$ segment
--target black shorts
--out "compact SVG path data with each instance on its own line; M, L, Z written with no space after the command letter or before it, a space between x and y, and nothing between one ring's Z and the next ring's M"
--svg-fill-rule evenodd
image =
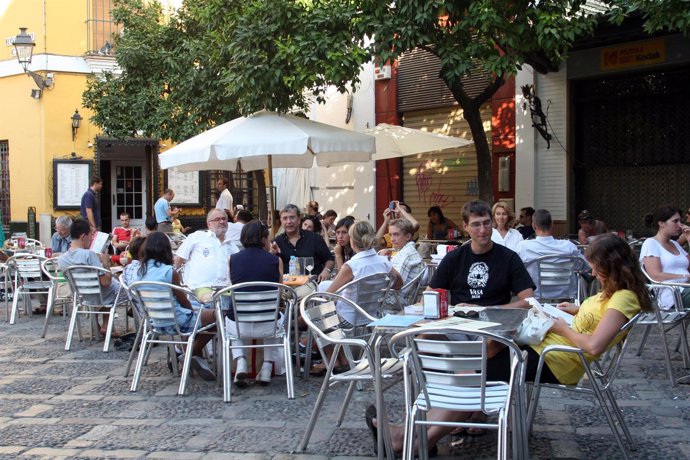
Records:
M493 357L487 361L487 381L503 381L508 382L510 378L510 348L504 347ZM524 346L520 348L527 351L526 377L526 381L531 382L535 380L540 355L533 349L529 346ZM561 384L551 371L546 363L544 363L540 382L546 383Z

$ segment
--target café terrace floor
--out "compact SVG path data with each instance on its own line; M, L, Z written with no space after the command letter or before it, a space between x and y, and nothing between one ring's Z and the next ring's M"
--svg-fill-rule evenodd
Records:
M221 387L194 377L189 381L187 397L175 396L179 380L167 370L161 348L156 348L143 374L140 389L135 394L128 391L131 379L122 376L128 353L116 351L102 353L102 343L87 341L74 344L71 352L63 351L68 321L56 315L45 340L39 337L43 316L21 317L14 326L4 322L4 311L0 311L0 458L37 458L282 459L373 458L373 443L362 416L374 397L370 387L356 393L343 425L336 429L334 423L345 386L337 386L331 391L306 453L294 454L321 385L321 378L296 379L295 400L286 399L284 378L275 378L269 387L233 388L233 402L223 404ZM666 375L660 347L649 344L640 359L634 355L635 346L627 349L615 391L638 447L630 457L644 459L690 459L690 385L672 387ZM622 458L602 412L587 399L564 392L545 390L530 441L530 458L557 459ZM446 438L441 441L439 458L496 459L496 435L491 433L481 437ZM402 420L402 389L400 383L386 394L393 420ZM687 375L679 355L674 353L674 368L678 375ZM637 345L641 334L635 330L631 345Z

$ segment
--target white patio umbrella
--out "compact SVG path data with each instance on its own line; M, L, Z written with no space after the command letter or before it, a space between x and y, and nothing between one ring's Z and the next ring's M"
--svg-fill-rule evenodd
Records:
M372 135L376 138L376 153L372 156L372 160L380 160L430 152L466 146L473 142L463 138L443 135L405 127L382 123L373 128L366 129L364 132Z
M261 111L248 116L235 119L204 132L181 143L158 156L161 169L176 168L181 171L216 170L235 170L239 161L244 171L268 169L269 187L272 187L272 168L312 168L315 159L319 166L328 166L344 163L369 161L375 150L375 141L373 136L344 129L291 115ZM273 209L273 194L271 194L271 209Z
M319 166L329 166L341 163L369 161L374 151L375 142L372 136L313 121L292 115L283 115L266 111L261 111L246 117L241 117L218 126L185 141L159 155L160 165L163 170L174 167L181 171L211 170L215 169L234 170L239 160L244 171L277 168L311 168L315 159Z

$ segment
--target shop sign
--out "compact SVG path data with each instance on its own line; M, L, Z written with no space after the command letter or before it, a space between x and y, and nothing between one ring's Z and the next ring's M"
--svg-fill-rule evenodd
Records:
M600 60L601 70L605 71L616 70L627 68L644 66L652 64L659 64L666 61L665 39L656 39L647 41L615 46L602 49L600 53Z

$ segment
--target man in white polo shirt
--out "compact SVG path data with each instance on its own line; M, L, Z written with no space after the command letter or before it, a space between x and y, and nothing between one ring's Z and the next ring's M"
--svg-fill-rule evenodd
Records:
M236 245L226 238L228 223L227 217L224 211L219 209L212 209L207 216L207 222L208 230L194 232L187 238L177 250L175 258L175 267L179 268L184 263L184 282L192 289L199 300L204 303L209 302L212 296L214 286L229 286L230 282L228 261L231 255L239 251Z

